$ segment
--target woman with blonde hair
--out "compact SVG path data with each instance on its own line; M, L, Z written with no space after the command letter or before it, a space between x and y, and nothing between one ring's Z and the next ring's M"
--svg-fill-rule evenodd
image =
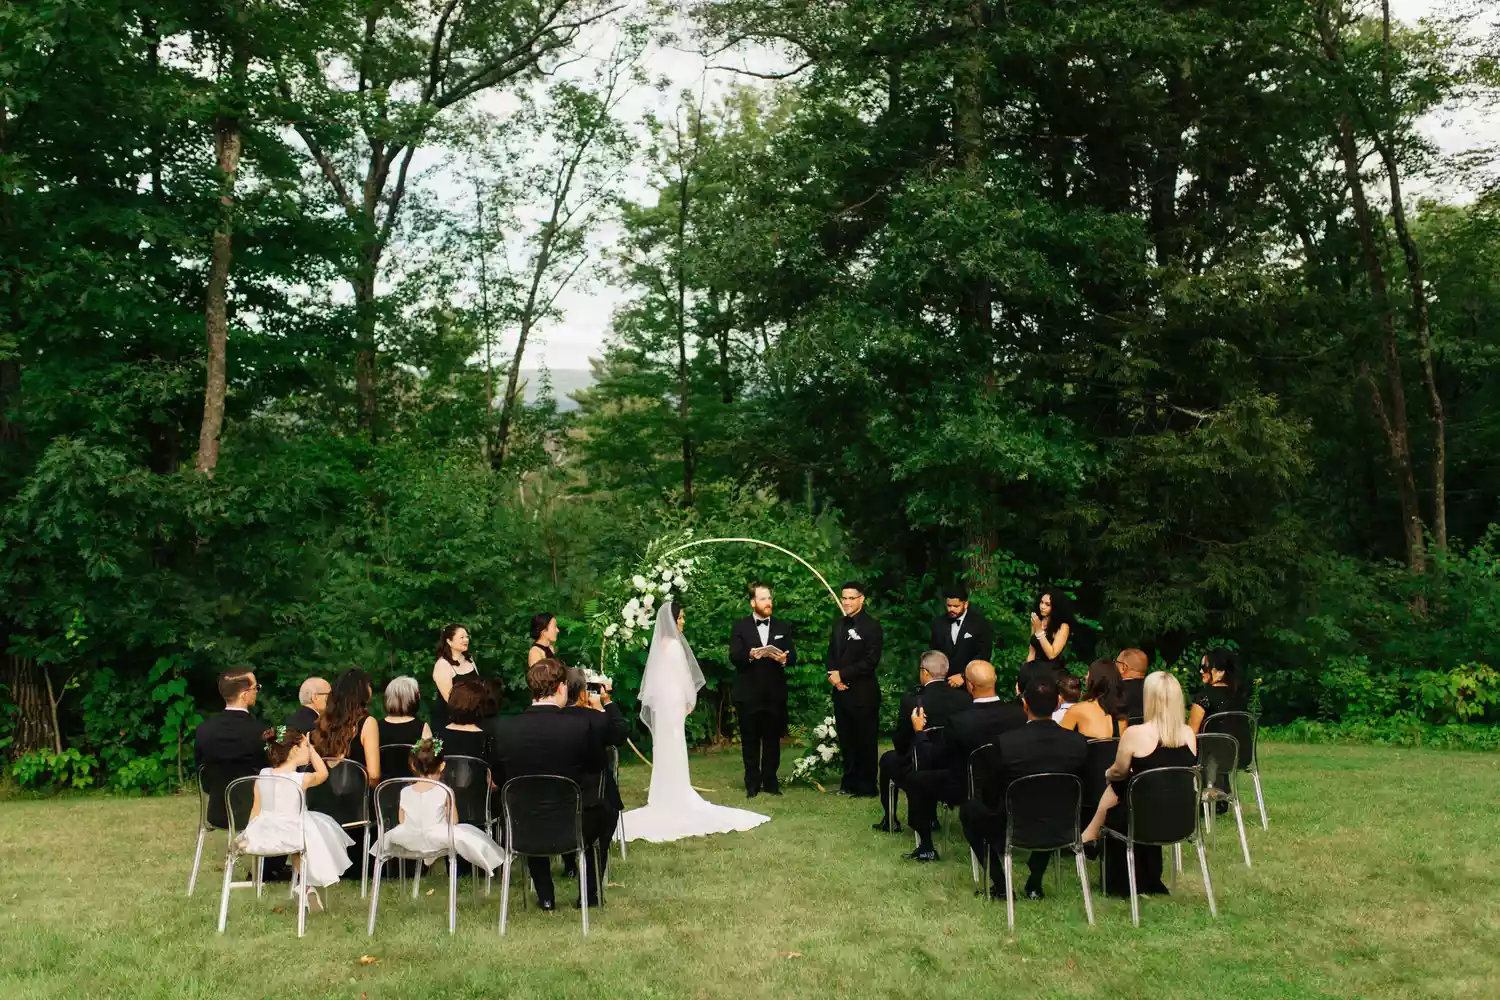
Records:
M1125 830L1128 820L1125 793L1129 779L1150 770L1167 767L1190 767L1196 764L1196 737L1186 721L1185 701L1180 684L1170 673L1158 671L1147 676L1144 687L1145 720L1142 724L1129 726L1120 736L1116 760L1104 773L1111 785L1104 792L1094 817L1082 835L1085 845L1097 841L1102 827L1108 822L1112 829ZM1138 881L1141 893L1167 893L1161 878L1160 848L1137 848ZM1112 874L1123 868L1122 864L1110 868Z

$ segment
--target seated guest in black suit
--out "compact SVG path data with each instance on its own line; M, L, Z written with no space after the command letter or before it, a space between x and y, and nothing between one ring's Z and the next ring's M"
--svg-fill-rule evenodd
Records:
M1030 775L1057 772L1081 775L1087 752L1087 740L1079 734L1062 729L1050 718L1059 703L1056 687L1052 680L1032 680L1023 692L1022 703L1028 720L1025 726L1002 734L996 741L999 772L995 786L996 798L990 802L974 800L965 803L960 812L966 838L977 855L989 846L992 897L1003 898L1005 893L1002 857L1006 827L1005 794L1013 781ZM1043 899L1042 880L1051 853L1034 852L1028 861L1030 872L1025 891L1027 899Z
M891 781L904 788L905 777L913 771L912 759L914 748L923 755L922 768L947 768L946 755L941 752L942 735L931 734L919 740L915 720L920 711L923 731L941 730L952 716L970 705L971 699L967 690L947 686L949 663L944 653L930 649L921 655L919 670L920 688L902 697L898 711L893 750L882 755L879 764L879 787L883 817L873 828L894 833L902 828L891 812L889 798ZM926 852L920 844L916 855L931 855L921 860L936 860L929 841Z
M590 719L562 711L567 703L566 667L554 658L542 658L527 669L527 683L533 698L531 706L519 715L501 718L495 726L496 751L504 781L524 775L562 775L578 783L583 799L583 833L590 860L587 889L589 906L598 905L598 876L602 866L600 842L609 832L605 811L598 802L598 775L608 766L599 730ZM528 865L541 907L549 911L555 907L554 886L548 858L528 858ZM607 851L607 838L601 845Z
M1144 689L1145 679L1149 670L1149 659L1143 650L1131 648L1122 651L1117 658L1121 676L1120 690L1123 696L1126 718L1132 722L1140 720L1144 717Z
M197 767L211 767L216 773L216 784L221 788L236 778L256 774L268 764L264 736L267 725L249 712L256 702L259 687L254 673L247 669L232 669L222 673L218 680L218 690L225 703L224 711L208 718L197 727L194 743L194 762ZM207 808L208 821L220 829L228 825L224 799L220 795L210 798Z
M979 660L969 663L966 686L972 697L972 705L954 715L948 723L945 742L949 754L956 794L966 798L968 783L968 766L970 755L981 747L995 743L1001 735L1026 725L1027 717L1019 701L1002 700L996 693L996 670L991 662Z
M618 747L624 744L629 734L628 724L612 699L612 684L606 681L597 692L589 690L585 671L575 668L567 668L568 704L562 714L585 718L598 732L601 744L606 747ZM603 794L599 801L604 813L602 822L611 835L615 829L623 804L612 769L606 766L602 774ZM564 873L570 877L576 877L577 855L568 855L563 858ZM599 785L595 782L586 792L586 804ZM602 852L601 865L606 863L609 855L607 844Z
M300 707L287 715L285 721L286 727L307 734L314 732L317 728L318 719L325 709L328 697L331 692L331 685L326 679L319 677L309 677L300 686L298 695Z
M1245 711L1248 703L1245 687L1242 680L1236 653L1224 647L1214 647L1202 658L1200 670L1203 686L1196 695L1189 711L1189 726L1195 734L1200 732L1205 718L1222 712Z

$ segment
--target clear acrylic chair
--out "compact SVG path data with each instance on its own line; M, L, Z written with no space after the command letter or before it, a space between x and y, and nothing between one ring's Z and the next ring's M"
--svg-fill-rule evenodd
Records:
M423 785L440 789L450 814L454 799L453 789L443 783L427 778L408 777L382 780L375 790L376 851L367 930L367 935L373 936L377 917L383 869L387 860L394 859L400 861L413 860L418 862L411 897L419 898L422 864L447 856L449 879L448 906L448 928L451 935L456 931L457 854L453 838L453 825L449 823L447 844L429 852L415 852L394 848L387 843L386 833L399 823L401 791L408 786Z
M359 763L345 758L327 763L328 776L324 783L306 790L307 808L311 811L322 812L333 818L344 830L359 830L362 847L359 860L361 898L366 898L371 826L370 793L367 770Z
M613 837L619 844L621 861L627 860L627 839L624 818L625 809L620 809L619 815ZM616 787L618 787L620 754L618 747L610 746L606 748L608 760L609 773Z
M200 869L203 850L207 836L210 832L227 829L227 824L225 792L229 783L235 778L247 776L245 768L228 768L210 762L197 770L199 804L195 851L186 894L192 896ZM248 820L249 800L245 800L245 813L238 818L241 830Z
M967 766L968 782L968 798L992 809L999 805L1001 793L999 785L1000 757L998 748L993 744L985 744L970 753ZM983 859L976 855L971 846L971 871L974 881L982 886L986 885L989 869L989 846L987 842L983 845Z
M574 780L560 775L528 775L508 779L502 789L502 820L507 850L503 867L499 933L504 936L507 927L510 877L513 861L523 857L552 857L576 852L578 865L583 934L587 936L589 923L588 891L589 877L587 844L583 831L581 790ZM600 878L600 903L604 898L604 885ZM522 898L525 906L526 894L523 887Z
M1102 831L1104 835L1124 842L1133 925L1140 924L1135 855L1135 846L1176 846L1187 840L1193 841L1196 848L1211 916L1218 916L1208 867L1199 807L1202 792L1200 769L1195 766L1156 768L1134 775L1126 786L1125 801L1128 813L1127 830L1123 833L1106 825Z
M1013 851L1059 851L1067 847L1073 851L1088 921L1093 926L1094 920L1087 869L1081 839L1080 813L1083 794L1082 782L1075 774L1048 772L1017 778L1006 790L1006 828L1003 861L1006 884L1007 919L1009 929L1014 927Z
M463 755L446 755L442 758L445 766L441 781L452 790L458 814L458 822L475 826L493 838L498 820L491 812L492 797L491 772L489 764L481 758ZM485 895L490 893L491 879L487 874L485 882ZM473 876L472 887L477 895L478 877L477 871Z
M1201 727L1201 733L1226 734L1235 737L1240 752L1235 770L1249 772L1253 782L1257 805L1263 828L1268 830L1268 819L1265 807L1258 763L1258 720L1252 713L1240 711L1217 713L1206 718Z
M1247 867L1251 867L1251 858L1246 835L1241 804L1237 791L1236 776L1239 753L1237 739L1225 733L1201 733L1197 736L1199 765L1202 772L1202 806L1204 826L1212 842L1216 843L1214 828L1214 814L1219 803L1225 803L1234 813L1244 860Z
M254 888L258 899L263 893L263 858L287 855L290 859L305 856L306 800L301 779L290 775L269 774L246 776L234 779L225 788L228 842L226 853L217 931L223 933L226 928L231 890L237 888ZM239 835L247 825L253 806L257 782L285 783L280 794L295 794L298 802L299 838L296 850L278 850L265 854L247 851L238 843ZM298 938L305 935L307 899L303 887L304 865L298 864L293 878L291 892L296 901ZM255 866L251 881L237 882L233 880L234 867L241 858L255 858Z

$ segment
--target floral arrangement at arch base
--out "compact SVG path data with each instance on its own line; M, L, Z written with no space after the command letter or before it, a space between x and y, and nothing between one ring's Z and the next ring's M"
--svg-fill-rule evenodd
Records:
M837 739L835 720L831 715L810 730L805 727L794 727L793 735L797 737L803 754L795 760L791 776L794 782L800 781L811 785L819 791L824 791L823 782L830 782L840 774L842 766Z

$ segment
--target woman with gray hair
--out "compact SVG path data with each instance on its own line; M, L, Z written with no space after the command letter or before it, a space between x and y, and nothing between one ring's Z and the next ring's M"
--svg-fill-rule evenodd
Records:
M384 690L385 718L378 721L380 746L401 745L407 750L423 739L431 738L431 731L427 723L416 716L421 702L418 682L412 676L399 676L389 681Z

